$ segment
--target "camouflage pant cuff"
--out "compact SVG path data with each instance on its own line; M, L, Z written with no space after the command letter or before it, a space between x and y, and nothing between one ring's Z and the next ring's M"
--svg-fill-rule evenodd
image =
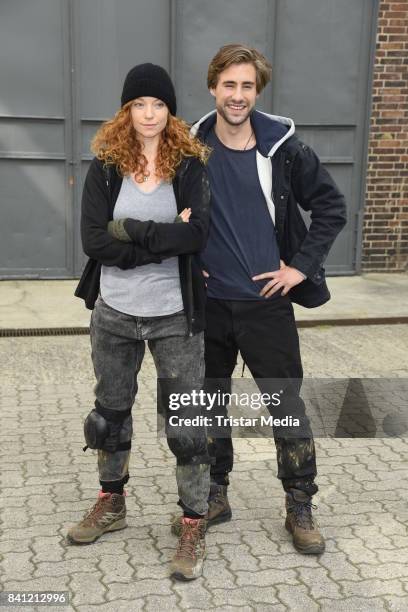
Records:
M281 479L282 485L285 492L289 492L290 489L295 489L300 490L312 496L318 492L318 487L313 478L307 477L302 478L288 479Z

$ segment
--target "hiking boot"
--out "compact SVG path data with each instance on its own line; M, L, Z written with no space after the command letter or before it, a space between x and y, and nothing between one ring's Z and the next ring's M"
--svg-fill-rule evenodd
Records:
M210 492L208 500L208 511L205 517L207 522L207 527L231 520L232 514L231 508L227 496L227 486L225 485L211 484L210 488ZM171 533L179 538L181 531L181 525L183 517L182 515L173 518L171 526Z
M186 581L195 579L202 575L203 563L205 556L205 534L207 526L205 519L191 519L183 516L180 525L180 535L177 550L171 562L171 577L178 580L182 580Z
M103 493L100 490L97 502L94 505L85 515L83 519L69 530L67 536L68 541L73 544L82 544L92 543L104 533L119 530L125 528L127 525L125 518L126 514L125 495L113 493Z
M294 547L301 553L306 554L320 554L324 552L325 548L325 544L323 536L319 533L318 527L312 516L312 508L316 508L311 502L311 497L306 493L300 490L293 489L286 493L286 508L287 514L285 524L286 529L292 534Z

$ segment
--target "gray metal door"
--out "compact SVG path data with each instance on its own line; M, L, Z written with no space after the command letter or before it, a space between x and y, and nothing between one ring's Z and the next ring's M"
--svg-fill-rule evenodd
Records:
M98 125L118 109L122 83L127 70L139 62L150 61L166 66L175 80L178 97L179 115L192 121L213 107L213 100L205 88L207 64L221 44L240 41L257 47L273 61L273 78L260 99L258 107L268 112L292 117L303 140L313 146L346 195L350 220L330 253L327 268L330 273L353 273L358 267L359 219L364 197L364 164L368 124L370 61L375 39L377 0L224 0L205 2L200 0L3 0L0 4L0 77L2 85L0 100L0 198L2 214L0 241L0 275L4 277L52 277L67 278L79 275L84 262L79 236L80 199L82 184L90 158L89 142Z
M67 62L69 51L66 24L68 20L66 3L53 0L36 0L30 3L19 0L3 0L0 4L0 80L1 84L0 107L0 197L2 222L0 228L0 275L10 277L67 277L73 274L72 259L73 255L72 220L73 203L69 180L72 155L70 130L69 69Z

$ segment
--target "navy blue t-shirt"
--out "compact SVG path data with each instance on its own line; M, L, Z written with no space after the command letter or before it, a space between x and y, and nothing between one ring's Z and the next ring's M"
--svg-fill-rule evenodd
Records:
M260 290L270 279L255 282L251 279L254 275L279 269L280 257L274 227L259 180L256 161L256 147L248 150L234 150L223 145L212 129L205 142L213 149L208 163L211 191L211 224L207 245L201 256L203 267L210 275L207 281L207 296L213 298L235 300L265 300L259 294Z

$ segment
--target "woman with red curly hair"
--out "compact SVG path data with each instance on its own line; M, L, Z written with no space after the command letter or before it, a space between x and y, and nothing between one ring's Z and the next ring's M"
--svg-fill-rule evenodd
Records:
M92 148L95 155L88 172L83 191L81 225L83 248L89 259L76 292L93 311L91 319L92 359L96 377L95 406L85 421L85 437L88 447L98 450L98 464L101 489L97 502L79 523L68 531L68 540L73 543L92 543L103 533L126 528L126 511L124 487L129 478L129 464L132 430L131 409L137 393L137 376L143 360L146 339L153 357L159 381L159 397L165 415L168 445L177 459L176 475L180 505L184 512L181 536L172 563L171 573L175 578L192 579L201 576L204 554L210 458L208 454L206 431L201 418L197 427L188 427L184 419L200 415L200 409L192 403L170 414L168 401L176 399L179 393L201 389L204 375L204 320L205 286L197 255L205 246L209 223L209 188L205 166L210 150L198 140L190 136L187 124L176 117L176 97L171 79L164 69L151 63L135 66L126 76L121 99L121 108L112 119L104 123L94 137Z

